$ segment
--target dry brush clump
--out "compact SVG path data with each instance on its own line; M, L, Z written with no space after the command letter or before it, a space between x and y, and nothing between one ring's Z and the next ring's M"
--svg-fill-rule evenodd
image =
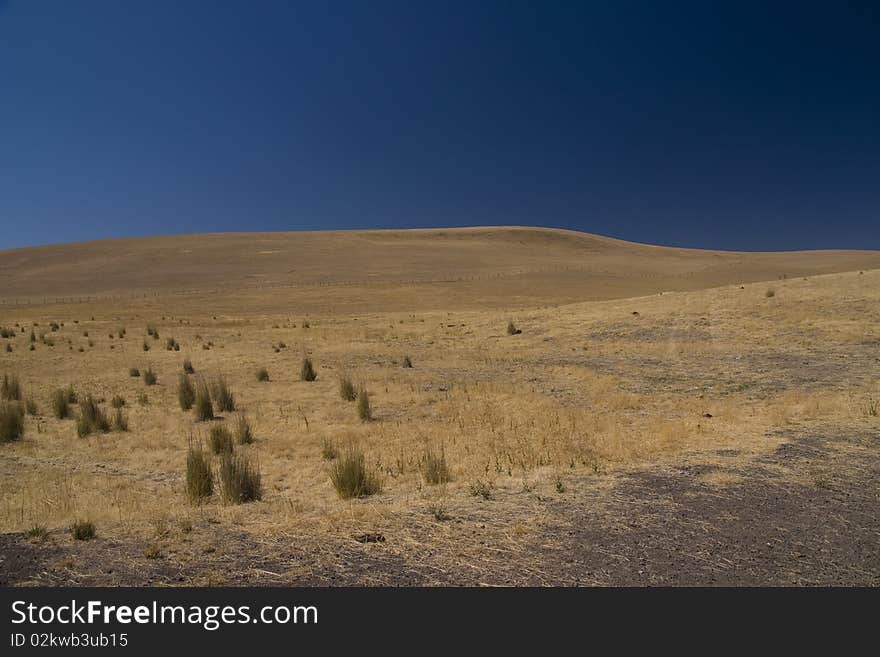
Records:
M429 447L425 453L422 462L421 470L426 482L431 485L445 484L453 480L452 479L445 454L445 450L442 446L439 450L435 450Z
M357 393L357 411L359 419L363 422L369 422L373 420L373 414L369 395L365 387L361 386Z
M211 496L214 490L214 479L209 454L199 446L194 445L191 440L187 451L186 468L186 493L190 502L196 504Z
M129 432L129 424L127 415L124 412L121 407L115 409L112 421L112 430L118 432Z
M357 392L353 383L349 375L344 373L339 377L339 392L342 399L346 401L354 401L357 397Z
M193 406L195 415L197 421L208 421L214 419L213 406L209 387L205 381L200 380L196 386L195 400Z
M367 467L364 452L351 443L339 454L330 466L330 479L339 496L343 499L366 497L380 492L382 487L378 474L372 469Z
M237 504L260 500L262 496L262 486L260 470L258 464L251 460L247 455L239 453L226 453L221 456L219 466L219 473L221 497L225 503Z
M191 409L196 400L196 391L190 378L186 373L181 373L179 376L178 387L178 401L181 409L186 411ZM210 399L208 403L210 406Z
M81 520L75 520L71 526L71 533L74 539L84 541L93 539L96 534L95 526L91 521Z
M209 434L208 444L214 454L232 453L234 448L232 435L226 426L221 424L211 427Z
M82 438L94 433L108 433L112 427L110 422L96 400L91 395L87 395L79 404L80 415L77 419L76 427L78 436Z
M157 376L150 366L143 372L143 380L146 386L151 386L157 384Z
M311 359L306 356L301 363L300 378L303 381L311 382L316 380L317 374Z
M14 401L2 401L0 404L0 443L7 443L19 440L24 436L25 427L24 420L24 409L21 403Z
M223 376L218 376L213 383L211 393L217 408L218 412L231 412L235 410L235 405L234 396L229 387L226 380Z
M254 442L254 436L249 421L244 413L238 413L234 422L233 431L236 444L250 444Z
M257 369L256 376L256 380L259 382L268 382L270 379L268 371L265 367Z
M338 451L335 443L331 440L325 437L322 441L321 452L322 458L329 461L335 459L338 455Z
M2 381L0 384L0 400L13 401L21 401L22 395L21 386L17 376L13 375L4 374Z
M184 373L189 374L194 374L195 372L194 368L190 359L188 358L183 361L183 369Z
M56 389L52 394L50 400L50 404L52 408L53 414L57 419L67 419L70 415L70 389Z

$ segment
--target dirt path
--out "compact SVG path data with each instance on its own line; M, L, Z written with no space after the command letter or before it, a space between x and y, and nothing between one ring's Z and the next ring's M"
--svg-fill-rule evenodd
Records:
M544 496L523 492L498 493L497 498L452 508L446 522L413 514L365 535L276 535L260 538L235 527L205 524L165 549L159 558L145 559L145 541L100 538L80 544L59 533L35 544L18 534L0 535L0 584L7 585L247 585L876 585L880 584L880 432L849 435L789 432L774 453L749 457L730 451L690 455L669 466L623 473L604 483L588 477L557 496Z

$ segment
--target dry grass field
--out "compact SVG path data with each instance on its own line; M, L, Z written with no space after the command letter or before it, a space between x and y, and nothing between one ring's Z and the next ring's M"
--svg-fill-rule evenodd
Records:
M0 376L6 376L7 441L0 448L0 583L21 585L579 584L880 584L880 252L721 253L645 246L565 231L507 228L347 233L242 234L133 239L0 251L0 329ZM213 420L201 421L180 403L180 377L211 393ZM209 495L194 498L196 463L201 455L214 479ZM87 421L89 397L98 407L92 433ZM315 378L302 376L305 358L312 362ZM234 401L218 399L222 380ZM239 441L243 418L251 434Z

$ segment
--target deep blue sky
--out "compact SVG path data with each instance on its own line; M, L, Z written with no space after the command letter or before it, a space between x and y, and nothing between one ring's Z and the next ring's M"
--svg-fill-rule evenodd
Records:
M731 249L880 248L880 3L620 2L250 2L0 0L0 248L102 237L182 232L518 224L566 227L646 242Z

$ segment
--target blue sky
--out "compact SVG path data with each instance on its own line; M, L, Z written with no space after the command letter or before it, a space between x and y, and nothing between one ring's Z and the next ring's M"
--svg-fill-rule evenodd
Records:
M876 3L662 2L254 2L0 0L0 248L118 236L215 231L409 227L508 224L566 227L644 242L729 249L880 248L880 12Z

